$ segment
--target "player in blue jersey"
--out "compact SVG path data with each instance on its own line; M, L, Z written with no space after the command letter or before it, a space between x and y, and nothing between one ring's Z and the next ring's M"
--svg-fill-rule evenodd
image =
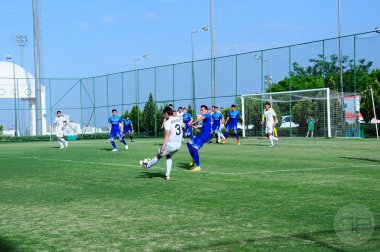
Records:
M183 108L183 116L184 130L183 137L190 137L191 135L192 127L189 125L192 123L193 119L190 113L187 113L187 112L186 108Z
M226 130L224 143L226 143L228 139L229 130L231 130L233 129L235 133L237 141L237 144L240 145L240 140L239 138L237 126L239 117L240 117L242 122L243 122L243 118L240 113L240 112L236 110L236 107L233 103L231 106L231 109L228 113L226 121Z
M114 138L118 138L120 142L122 142L125 146L126 151L128 149L128 145L127 144L123 138L121 131L122 128L123 128L123 122L121 117L117 115L117 110L115 109L112 110L112 115L108 120L108 124L110 132L110 135L109 140L110 140L113 147L113 150L111 151L116 151L118 150L114 141ZM121 125L122 127L119 126Z
M224 118L222 113L220 112L219 111L217 106L214 106L213 113L211 114L212 122L211 134L215 134L216 143L220 143L221 142L220 137L221 139L220 130L221 124L225 123L224 122ZM224 139L224 136L223 137Z
M214 106L211 107L213 108L208 108L207 113L208 111L208 114L212 117L213 112L214 110ZM212 138L213 134L211 130L210 133L208 143L212 143ZM211 122L211 126L212 128L213 121L212 119Z
M125 116L127 117L124 119L122 119L123 123L123 136L126 136L128 134L130 138L131 142L133 142L133 125L132 121L131 121L129 116Z
M192 167L191 171L201 171L200 163L200 159L198 151L202 148L203 144L207 142L208 141L211 130L211 118L210 114L207 113L207 107L206 105L202 105L200 111L201 113L201 117L193 122L194 123L189 124L190 126L195 127L194 125L198 123L198 122L202 122L202 129L201 133L197 136L193 137L187 144L189 152L192 158L192 161L189 166ZM196 167L193 167L195 163Z

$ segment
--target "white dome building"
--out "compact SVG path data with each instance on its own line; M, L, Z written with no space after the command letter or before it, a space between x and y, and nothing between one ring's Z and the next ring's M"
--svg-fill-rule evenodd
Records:
M20 66L11 62L0 62L0 99L11 99L24 102L29 102L29 118L30 124L29 135L36 135L36 110L35 87L35 81L34 76L28 72ZM46 132L46 106L45 87L41 85L41 102L42 124L42 131L44 135ZM14 110L15 106L7 107L1 109L5 109ZM0 117L4 123L5 118L1 115L3 110L0 110ZM16 102L16 105L18 112L21 110L17 106L19 102ZM20 130L20 127L17 127L17 130Z

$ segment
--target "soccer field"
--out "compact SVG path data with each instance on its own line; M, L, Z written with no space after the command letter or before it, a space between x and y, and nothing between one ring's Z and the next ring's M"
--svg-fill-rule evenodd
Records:
M111 152L112 147L103 140L69 142L69 148L60 150L57 142L0 143L0 251L55 251L59 250L80 251L253 251L257 250L336 251L378 251L380 247L380 142L375 139L318 139L280 138L280 144L270 149L266 140L247 138L238 147L233 140L226 144L206 144L200 152L202 172L192 172L186 167L190 160L186 145L173 157L172 180L164 180L165 160L161 161L150 170L144 170L137 164L140 159L153 156L163 139L138 139L130 144L127 152L118 142L119 152Z

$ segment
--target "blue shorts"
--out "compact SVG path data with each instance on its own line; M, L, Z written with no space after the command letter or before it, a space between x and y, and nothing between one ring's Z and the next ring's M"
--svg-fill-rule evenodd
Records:
M186 125L186 129L184 131L185 134L191 134L191 131L192 127L187 124Z
M209 135L205 136L200 135L195 137L192 140L193 144L191 145L198 147L198 149L201 149L204 143L208 142L209 140Z
M124 130L123 134L125 135L127 133L131 133L132 131L132 129L130 128L128 128Z
M220 124L217 124L216 123L212 124L211 132L212 131L219 131L220 129Z
M122 140L122 135L121 137L120 131L114 131L116 132L111 131L110 134L109 138L112 140L115 138L119 138L117 139Z
M226 131L232 130L233 129L236 133L238 129L237 130L237 125L234 125L228 124L226 128Z

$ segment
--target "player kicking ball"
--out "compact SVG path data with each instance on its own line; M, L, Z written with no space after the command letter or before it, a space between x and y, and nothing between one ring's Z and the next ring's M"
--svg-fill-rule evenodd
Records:
M166 180L169 180L172 166L172 161L171 157L181 148L182 142L182 135L183 137L182 128L182 123L179 117L174 116L174 112L171 107L167 107L163 110L165 121L164 125L165 131L165 136L164 141L161 147L158 152L151 160L147 158L140 160L140 165L145 169L150 169L154 165L164 156L166 156Z
M211 130L211 117L207 110L208 109L206 105L202 105L200 110L201 114L201 117L193 122L190 126L194 127L197 123L202 121L202 129L201 133L197 136L193 137L187 144L188 149L190 154L192 158L192 162L188 166L193 167L190 171L201 171L200 163L200 159L198 151L201 149L204 143L208 142Z
M270 142L270 146L271 148L274 144L274 139L278 145L278 138L273 136L273 131L275 127L276 129L277 116L273 108L271 108L271 105L268 101L266 104L265 102L264 118L263 118L261 123L263 124L264 123L264 119L265 117L266 129L266 136L269 138Z

